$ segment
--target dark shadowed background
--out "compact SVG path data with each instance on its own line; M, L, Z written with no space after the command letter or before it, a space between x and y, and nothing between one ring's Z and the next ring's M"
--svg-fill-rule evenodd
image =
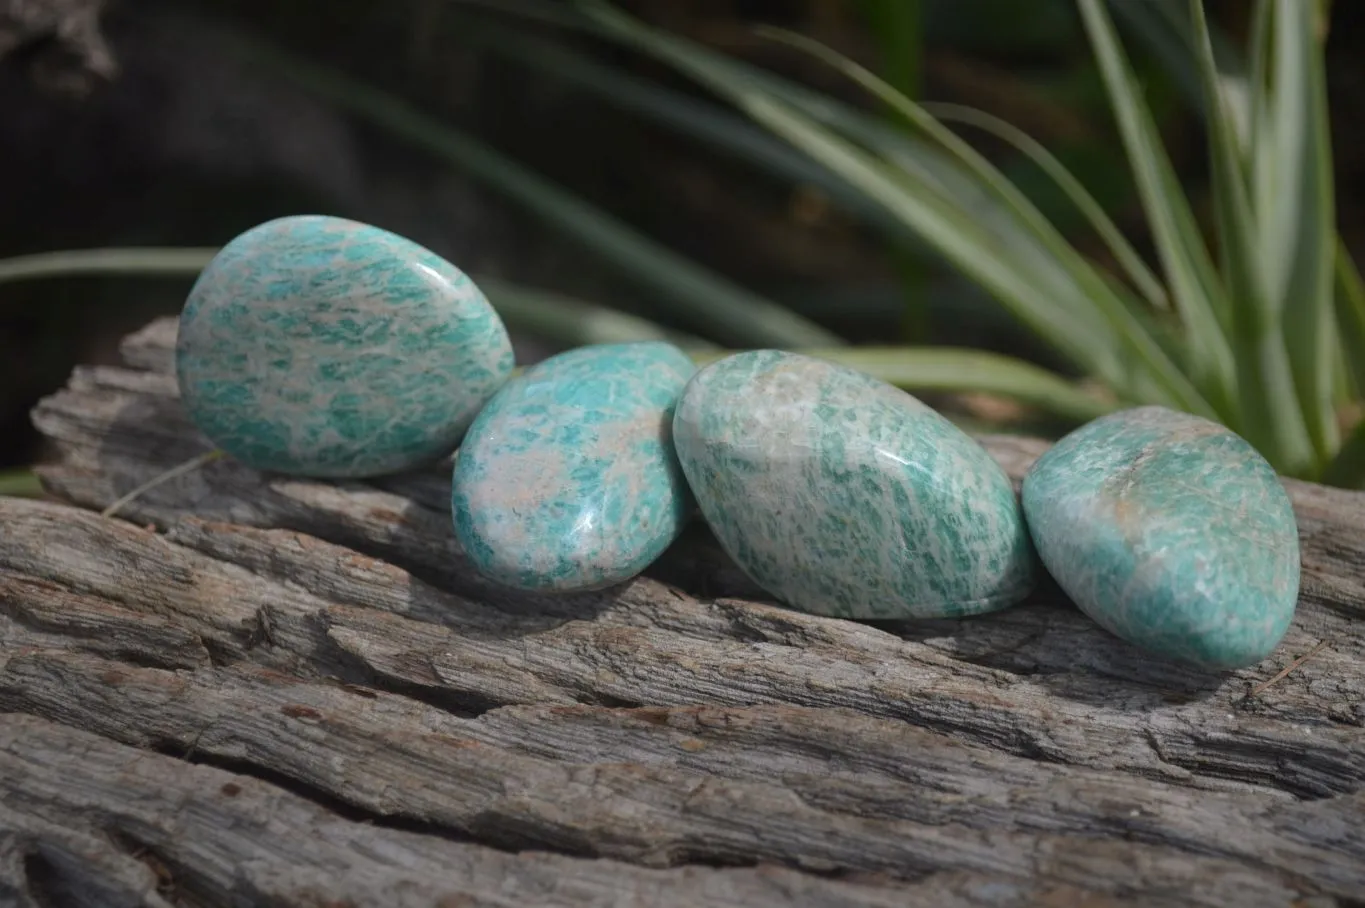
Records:
M787 305L854 342L909 339L1000 350L1055 365L1056 358L979 291L932 262L909 266L812 187L774 178L508 51L507 35L551 42L620 75L707 98L669 69L612 45L450 0L236 0L70 2L63 14L77 17L55 31L21 22L23 2L0 2L0 34L19 35L0 64L0 256L111 246L216 246L259 221L290 213L323 212L369 221L428 245L469 272L615 306L676 327L693 327L653 300L654 291L497 187L301 84L242 48L260 45L383 91L577 195L677 253ZM920 98L964 103L1000 115L1041 141L1072 168L1141 249L1146 229L1073 0L924 0L911 33L895 34L870 4L845 0L621 0L617 5L648 22L870 108L864 95L830 70L753 33L755 23L777 24L809 35L888 75L909 80ZM0 464L22 466L44 456L27 416L36 399L59 388L75 362L111 362L118 338L156 315L177 312L191 277L97 276L0 284ZM1355 50L1365 38L1365 17L1359 3L1338 3L1332 13L1328 73L1336 158L1338 221L1349 246L1359 246L1365 68ZM1181 177L1199 205L1206 169L1202 127L1176 80L1139 35L1124 33ZM997 147L982 146L1045 203L1056 189ZM1246 3L1209 3L1210 16L1235 40L1246 33ZM948 402L979 419L1008 423L1013 411L983 398ZM1047 209L1084 250L1096 251L1075 217L1054 199ZM522 360L553 352L563 340L519 331Z

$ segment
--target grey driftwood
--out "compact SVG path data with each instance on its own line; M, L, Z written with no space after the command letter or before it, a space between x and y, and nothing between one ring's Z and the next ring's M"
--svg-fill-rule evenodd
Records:
M1365 906L1365 496L1289 481L1303 536L1305 584L1295 623L1275 657L1250 670L1214 676L1161 662L1105 634L1050 589L1007 613L972 620L870 625L806 616L765 603L699 527L644 579L598 594L556 599L507 593L467 570L448 528L446 471L347 485L264 476L223 459L153 490L108 519L96 512L144 481L208 449L181 414L170 369L174 322L159 321L125 341L125 368L85 367L34 412L56 460L41 472L48 489L71 504L0 499L0 906L175 906L886 906ZM1017 478L1045 444L994 437L986 445Z

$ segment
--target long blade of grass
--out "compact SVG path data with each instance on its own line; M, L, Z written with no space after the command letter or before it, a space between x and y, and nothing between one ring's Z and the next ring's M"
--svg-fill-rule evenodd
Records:
M593 92L598 98L749 162L765 172L803 184L817 186L836 205L882 233L895 245L898 259L933 253L919 234L888 213L886 209L822 165L750 121L710 103L666 89L595 62L563 46L485 24L464 30L467 38L565 83ZM909 159L930 167L943 158L942 153L903 131L889 129L883 123L846 104L811 104L815 111L895 151L898 159ZM1017 248L1032 242L995 203L977 193L976 217ZM746 79L754 79L792 99L808 103L811 97L804 89L733 61L718 62L714 57L707 62L731 66ZM1046 258L1040 254L1033 259L1043 269ZM1053 275L1052 281L1065 283L1065 275Z
M1237 354L1239 403L1242 415L1240 430L1274 465L1295 473L1314 461L1308 431L1296 395L1289 357L1280 334L1264 276L1265 266L1257 241L1256 230L1237 139L1221 96L1217 70L1200 0L1190 0L1197 57L1205 88L1211 167L1220 238L1229 284L1237 303L1233 315Z
M571 346L649 340L667 340L687 349L711 349L714 345L696 336L666 328L648 320L559 294L476 275L472 277L508 327ZM164 248L160 247L136 247L60 251L0 259L0 284L12 281L98 275L115 276L122 275L180 277L196 277L219 250L213 247Z
M32 470L26 469L0 470L0 497L11 497L34 498L41 497L44 493L41 482Z
M520 205L652 291L661 305L667 302L676 318L719 340L758 346L832 346L844 343L838 336L790 311L678 255L569 192L464 133L424 114L403 100L330 69L295 59L254 42L242 42L244 56L272 67L320 97L445 160Z
M807 114L895 157L898 162L935 173L938 179L953 185L960 204L974 203L972 216L1027 261L1059 298L1075 297L1069 278L1011 215L983 192L965 192L962 181L946 169L951 163L939 150L855 107L697 45L688 45L690 55L726 84L744 83L794 104ZM614 80L609 73L594 73L591 87L602 89L604 98L650 115L680 130L697 125L696 136L762 165L773 160L766 150L731 132L728 124L708 116L692 117L702 111L664 106L661 110L641 107L646 95L607 88ZM495 12L529 16L541 22L567 27L640 49L637 36L586 17L575 19L564 7L527 0L505 7L482 0L456 0L460 5ZM896 244L924 250L923 237L887 213L877 202L833 175L833 183L823 184L833 200L871 226L884 231ZM1088 306L1071 310L1070 318L1094 331L1104 330ZM570 79L583 74L576 64L561 74Z
M1326 42L1330 30L1333 4L1331 0L1317 0L1316 7L1314 11L1314 33L1318 42Z
M881 69L885 76L901 93L916 98L921 92L924 44L924 20L921 0L862 0L861 7L864 19L878 46ZM926 296L926 276L920 260L898 244L890 250L890 258L899 276L904 299L901 320L901 339L908 343L921 343L928 339L931 329L929 308Z
M920 235L889 214L881 205L820 164L754 124L709 103L671 91L597 63L568 48L485 24L465 30L468 38L555 78L593 92L604 101L711 145L774 175L820 188L833 202L862 222L884 233L902 255L932 253ZM902 130L889 128L885 123L850 105L819 95L773 75L695 47L692 52L726 74L731 81L748 80L802 106L807 112L894 152L898 160L911 160L940 172L945 161L942 153ZM1035 244L998 205L978 192L975 216L1017 248ZM631 43L620 34L606 30L594 34ZM1040 270L1048 268L1041 252L1032 258ZM1065 284L1065 275L1053 274L1051 280ZM465 5L483 6L471 0Z
M641 25L606 3L579 0L579 6L616 40L670 64L743 110L745 101L762 99L783 102L786 109L799 108L804 116L829 120L896 150L906 162L937 172L947 162L943 157L908 139L904 133L832 99L731 60L692 43ZM862 197L885 209L880 199L855 184L855 188ZM828 162L816 157L817 162L828 168ZM973 213L979 223L982 219L980 211ZM1075 317L1084 321L1084 313L1076 313ZM836 171L840 176L847 182L847 175Z
M933 184L911 171L893 169L871 154L832 133L783 102L758 94L742 94L738 102L754 117L839 172L922 233L959 270L988 289L1034 329L1090 369L1115 380L1118 363L1109 350L1110 337L1087 331L1085 325L1064 323L1069 311L1055 296L1041 292L1032 274L987 232L939 195Z
M982 130L1011 145L1047 174L1071 201L1104 242L1129 279L1148 303L1156 310L1170 309L1170 301L1162 284L1094 197L1066 167L1052 153L1026 133L1004 120L986 112L961 105L944 103L923 103L922 107L940 121L962 123Z
M906 140L905 132L838 116L829 116L827 105L806 103L799 95L791 95L791 105L824 128L874 151L882 160L914 178L917 184L931 190L968 218L975 228L987 235L996 246L1015 252L1015 261L1030 274L1039 291L1050 295L1063 307L1076 329L1105 340L1105 347L1116 362L1124 358L1122 341L1077 285L1074 272L1075 260L1061 261L1038 234L995 195L982 181L943 151L918 140ZM1138 316L1141 305L1130 306ZM1113 292L1124 295L1117 287Z
M1117 19L1159 59L1188 103L1200 110L1205 109L1205 95L1201 71L1196 58L1192 54L1190 39L1192 28L1186 0L1107 0L1107 6ZM1209 23L1209 30L1215 58L1227 88L1228 79L1244 84L1247 78L1246 64L1234 42L1223 30ZM1240 130L1243 126L1234 114L1234 121Z
M798 352L854 368L909 391L981 392L1010 398L1078 423L1089 421L1117 408L1117 402L1100 399L1052 372L1017 358L977 350L937 347L848 347L802 350ZM692 359L702 365L730 356L733 351L690 352Z
M1080 423L1111 411L1115 405L1086 392L1056 374L1020 359L980 351L927 348L830 347L801 351L856 368L908 390L976 391L1008 397ZM714 349L706 342L615 311L561 295L526 288L483 277L474 279L509 325L572 345L666 339L684 348L699 363L713 362L733 352ZM211 247L179 248L146 247L62 251L0 260L0 282L87 275L153 275L191 277L197 275L219 250ZM30 474L18 472L7 485L0 480L0 494L23 494L36 488Z
M0 259L0 283L24 280L88 275L183 276L196 276L218 252L217 247L139 248L100 248L47 252Z
M996 243L948 200L938 197L931 186L908 179L906 172L890 169L870 155L829 133L781 102L766 98L751 98L745 106L759 118L814 155L836 167L923 232L957 268L1005 302L1016 315L1070 354L1074 360L1088 366L1120 390L1133 386L1127 374L1115 374L1123 365L1103 358L1104 348L1066 350L1068 340L1084 345L1084 337L1070 328L1059 331L1059 320L1068 317L1053 298L1030 281L1032 276L1010 249ZM1159 400L1196 412L1211 412L1196 390L1176 372L1170 386L1154 384Z
M715 345L699 337L664 327L645 319L560 294L482 277L474 279L507 326L569 346L659 340L664 340L689 350L713 349Z
M1332 390L1332 347L1335 341L1332 271L1336 249L1332 166L1323 56L1314 34L1314 5L1295 0L1274 0L1271 92L1267 105L1272 142L1265 155L1255 159L1271 171L1265 182L1273 186L1254 214L1261 242L1258 254L1266 269L1270 315L1277 319L1285 338L1299 403L1319 462L1324 462L1338 442Z
M1322 474L1321 481L1329 485L1341 488L1365 488L1365 419L1361 419L1355 424Z
M803 111L722 68L712 67L704 55L692 52L691 45L642 26L605 4L583 0L582 5L600 21L633 38L638 46L678 67L842 175L914 227L962 272L987 288L1039 334L1120 389L1131 386L1132 362L1114 346L1128 341L1142 353L1141 364L1152 370L1153 383L1173 405L1203 413L1212 412L1208 403L1169 360L1159 345L1141 329L1119 335L1111 330L1094 331L1093 305L1081 288L1062 295L1040 285L1026 252L1002 245L961 209L960 198L946 199L935 181L910 166L892 172L882 161L815 122ZM1112 295L1112 288L1060 239L1056 252L1074 256L1082 266L1080 277L1090 292ZM1008 198L1027 218L1029 210L1016 194ZM1125 306L1116 305L1118 319L1130 315ZM887 100L911 105L890 92Z
M1265 161L1257 159L1271 153L1274 143L1269 131L1269 114L1267 106L1269 100L1270 36L1272 4L1268 0L1255 0L1249 34L1250 58L1247 104L1250 118L1247 132L1243 137L1242 153L1249 166L1254 203L1257 208L1263 207L1261 199L1274 190L1267 180L1271 172Z
M1365 396L1365 282L1344 243L1338 238L1334 269L1336 311L1343 357L1357 397Z
M767 92L800 108L805 114L896 157L897 161L912 162L941 174L950 161L939 150L859 108L690 42L686 47L691 58L725 84L746 84L757 91ZM505 8L484 0L453 0L461 5L486 10L524 15L581 31L641 50L638 35L584 16L576 19L561 6L522 0ZM980 193L975 193L974 219L988 224L993 231L1015 248L1026 249L1037 270L1049 272L1054 285L1065 285L1065 276L1050 263L1034 241L1001 206ZM887 216L882 206L834 177L844 189L830 193L833 200L871 226L886 231L895 242L923 247L922 237L895 219ZM724 127L699 122L698 137L714 141L720 147L749 156L755 163L762 163L743 142L733 144ZM650 112L664 122L683 128L690 117ZM1089 310L1072 312L1074 320L1096 322ZM619 93L606 97L620 99Z
M1199 233L1193 216L1150 113L1137 88L1136 81L1112 23L1099 0L1077 0L1113 108L1172 296L1186 329L1190 354L1186 365L1198 384L1231 409L1234 403L1234 364L1225 330L1230 326L1231 306ZM1235 422L1237 412L1223 412L1223 418Z
M1132 308L1115 295L1115 289L992 164L918 105L874 74L828 48L800 35L768 31L831 65L866 88L938 143L958 162L962 164L975 183L1014 216L1046 254L1049 261L1059 266L1085 299L1084 306L1099 313L1132 363L1136 362L1171 393L1182 394L1190 390L1183 374L1143 323L1134 317Z
M745 119L711 103L653 84L621 69L603 65L565 45L532 37L509 29L485 26L465 30L465 38L556 80L560 84L573 85L622 110L650 120L756 166L760 170L796 183L814 186L851 213L882 228L896 229L899 225L878 206L869 202L830 171Z

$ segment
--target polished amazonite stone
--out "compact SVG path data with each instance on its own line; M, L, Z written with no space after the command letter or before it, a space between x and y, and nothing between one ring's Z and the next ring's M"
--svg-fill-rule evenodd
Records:
M1171 658L1214 669L1230 669L1255 664L1269 655L1284 635L1293 616L1299 586L1300 558L1295 518L1288 497L1271 466L1241 438L1211 421L1159 407L1142 407L1104 416L1067 435L1038 460L1024 480L1022 497L1029 528L1043 562L1057 582L1086 614L1123 639Z
M723 548L752 579L788 606L811 613L851 618L882 619L964 616L1005 608L1026 596L1039 573L1010 479L983 448L940 415L909 394L862 373L807 356L774 351L755 351L732 355L698 372L684 392L674 419L674 437L681 465L704 515Z
M180 394L194 423L222 450L255 469L318 477L363 477L399 471L451 454L482 404L506 381L514 365L506 329L477 287L455 266L417 244L376 227L328 216L293 216L263 223L231 240L200 274L181 314L176 354Z
M680 533L688 517L690 498L671 442L671 419L677 398L696 367L680 349L661 341L588 346L562 353L533 366L498 392L475 421L459 451L453 475L452 510L456 536L479 572L510 587L544 591L585 591L606 587L633 577L655 560Z

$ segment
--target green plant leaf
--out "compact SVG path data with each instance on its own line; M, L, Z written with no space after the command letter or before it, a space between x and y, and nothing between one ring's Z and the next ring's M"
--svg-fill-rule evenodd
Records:
M1206 29L1201 0L1191 0L1199 67L1204 80L1214 196L1225 269L1234 300L1233 323L1237 349L1236 361L1241 422L1238 428L1265 456L1282 469L1299 470L1313 463L1307 429L1297 401L1290 363L1271 303L1240 155L1239 144L1221 97L1218 75Z
M669 92L578 58L571 63L562 55L534 53L528 45L511 50L518 40L498 38L496 46L549 73L599 92L601 97L732 153L772 173L787 171L791 178L819 186L837 204L871 226L886 232L894 242L920 251L926 248L921 236L885 211L883 207L818 163L760 130L736 130L731 119L718 115L715 108ZM911 161L940 175L951 162L936 148L856 107L698 45L687 44L688 54L726 82L743 83L791 103L813 118L894 156L899 161ZM518 12L640 49L638 37L587 18L577 22L560 7L521 2L496 12ZM1035 244L999 206L982 193L974 193L973 219L985 222L1012 246ZM479 0L456 0L463 6L493 10L495 5ZM596 67L588 78L585 67ZM1045 258L1038 267L1047 269Z
M969 349L937 347L848 347L797 351L859 370L908 391L939 391L987 393L1012 399L1079 423L1088 421L1112 411L1119 405L1090 394L1060 376L1025 361L1002 355ZM690 352L690 356L701 366L731 355L734 351Z
M1169 310L1170 304L1165 288L1094 197L1062 163L1043 146L1026 133L994 115L962 105L943 103L924 103L921 107L942 122L960 122L982 130L1011 145L1028 158L1058 185L1100 237L1139 292L1154 309Z
M918 233L888 213L884 207L816 161L752 123L713 104L668 90L601 64L562 46L485 24L466 30L469 39L566 83L594 92L599 98L753 164L765 173L818 188L836 205L889 238L898 262L934 252ZM743 63L713 53L700 46L692 46L693 55L732 81L745 81L790 102L812 116L895 155L898 160L920 161L926 169L941 171L947 162L942 153L901 129L896 129L859 109ZM1012 246L1033 243L993 201L978 192L973 217L986 222ZM598 25L593 34L635 47L629 37ZM477 0L461 0L462 5L484 8ZM1044 269L1046 259L1034 257Z
M712 343L690 334L669 329L639 317L549 291L539 290L482 277L474 279L507 326L569 346L659 340L668 341L688 350L706 350L715 347Z
M789 33L781 33L782 39L830 64L872 92L945 148L978 185L1013 215L1043 251L1047 261L1064 271L1079 300L1072 311L1098 312L1131 361L1151 371L1155 379L1171 393L1179 396L1190 391L1183 375L1148 330L1134 315L1134 309L1115 294L1117 288L1106 280L993 165L913 101L901 95L869 71L812 40ZM956 190L952 195L961 198L965 193ZM1197 399L1197 394L1187 393L1190 401Z
M1333 264L1336 251L1331 151L1322 50L1314 36L1314 6L1297 0L1272 0L1274 12L1270 29L1272 64L1269 98L1265 101L1270 140L1252 162L1269 173L1255 181L1269 190L1257 199L1256 226L1260 241L1258 259L1263 265L1270 302L1269 311L1284 335L1300 407L1320 464L1335 450L1338 440L1332 390L1332 351L1336 333L1333 303Z
M11 497L34 498L41 497L44 493L40 480L32 470L28 469L0 470L0 497Z
M955 169L918 155L896 160L894 169L884 159L856 145L812 119L825 104L818 97L798 107L765 90L759 80L747 80L681 41L640 25L603 2L579 0L600 23L616 29L642 49L677 66L843 176L917 230L958 269L990 291L1041 336L1123 393L1141 384L1162 402L1209 416L1215 412L1122 301L1115 298L1114 287L1077 254L1030 204L978 155L912 103L859 69L861 81L949 148L968 167L957 174L950 193L945 179ZM1036 243L1011 245L992 235L972 213L963 181L977 194L993 195L1005 203L999 206L1027 226ZM1049 283L1039 278L1050 265L1052 277L1063 271L1066 283ZM1048 255L1037 257L1033 249L1046 242ZM817 47L828 58L840 58Z
M1188 102L1196 109L1203 110L1206 102L1202 73L1191 44L1192 27L1187 0L1107 0L1107 6L1117 19L1158 58ZM1209 32L1217 67L1225 82L1225 94L1228 80L1244 85L1248 75L1244 59L1230 37L1222 30L1209 23ZM1234 117L1235 122L1243 113L1239 110ZM1238 123L1239 129L1246 124Z
M1142 322L1134 316L1134 308L1116 295L1117 287L1109 282L1066 241L1047 220L993 165L919 106L872 73L814 41L788 33L779 33L782 39L828 63L862 85L942 146L979 190L1000 205L1044 253L1042 260L1066 275L1072 318L1098 315L1104 324L1111 349L1125 347L1122 353L1114 352L1130 367L1136 364L1149 372L1157 386L1189 408L1208 407ZM940 190L948 190L942 179L950 172L941 168L935 173L924 173L923 161L900 161L902 172L920 181L910 189L914 195L931 193L938 182ZM942 193L945 202L959 203L970 194L959 180L954 188ZM1110 371L1105 377L1120 389L1126 387L1131 377ZM1094 362L1090 362L1099 374L1106 375L1106 362ZM955 239L941 235L926 237L937 244ZM1044 337L1057 330L1055 325L1040 331ZM961 233L970 232L959 222L952 228ZM960 257L954 262L961 268L965 267ZM1003 256L998 247L993 254ZM1028 319L1030 313L1017 313Z
M398 137L441 158L525 208L653 292L657 305L667 305L676 318L719 340L759 346L826 346L843 344L839 337L777 304L747 290L682 257L481 142L418 111L407 102L327 68L300 61L258 43L240 41L244 57L268 65L315 94Z
M505 323L510 327L569 346L649 340L667 340L687 349L709 349L714 345L693 335L673 330L635 316L559 294L529 288L476 274L473 278ZM0 283L23 280L99 275L122 275L196 277L219 250L213 247L164 248L160 246L59 251L29 255L0 260Z
M892 230L900 226L879 207L869 202L829 170L747 120L715 104L655 85L626 71L601 64L567 46L507 29L483 25L465 30L465 39L554 79L557 83L575 86L624 111L651 120L689 138L703 142L751 164L766 173L799 184L815 186L841 206L862 219Z
M888 236L898 250L927 251L922 235L887 212L884 205L780 141L781 153L740 129L709 106L658 89L624 74L620 76L589 61L551 52L539 53L518 38L497 37L497 46L527 63L598 92L604 98L745 158L770 172L785 171L789 177L818 185L835 203ZM878 149L880 153L953 189L945 191L1004 245L1019 252L1019 260L1028 261L1050 293L1061 298L1076 298L1073 279L1047 255L1047 251L999 201L970 184L939 149L850 105L691 43L686 46L692 62L705 67L716 78L732 86L742 83L790 103L809 116ZM657 51L641 46L637 34L587 19L572 26L656 55ZM1093 334L1108 330L1088 305L1072 309L1070 319L1085 324ZM554 13L537 5L518 3L516 10L569 26L559 7ZM489 5L478 0L460 0L461 4L487 10ZM470 32L477 41L480 31Z
M1356 489L1365 487L1365 419L1361 419L1355 424L1322 474L1321 481L1335 487Z
M921 0L862 0L861 7L864 19L878 46L881 72L898 91L910 97L918 97L921 90L923 59L923 12ZM929 308L926 297L926 275L921 263L910 251L895 244L890 251L891 262L899 276L904 299L901 321L901 336L904 341L914 343L927 341L931 330Z
M1120 366L1112 351L1112 336L1092 331L1086 322L1069 321L1071 313L1056 295L1041 290L1027 263L971 219L964 209L947 200L932 180L912 170L894 167L822 127L785 103L763 95L748 94L737 100L751 115L834 168L924 235L959 270L991 291L1032 328L1078 362L1112 379L1118 379Z
M1077 0L1106 86L1174 302L1187 332L1187 367L1196 384L1216 403L1224 420L1236 426L1234 363L1225 330L1230 326L1230 303L1211 260L1150 113L1136 85L1136 81L1112 23L1099 0Z
M218 251L216 247L190 247L178 248L148 247L144 248L102 248L47 252L0 259L0 283L23 280L95 275L169 276L173 277L198 275Z
M1334 266L1336 311L1340 334L1342 357L1356 397L1365 396L1365 282L1344 243L1338 239Z

